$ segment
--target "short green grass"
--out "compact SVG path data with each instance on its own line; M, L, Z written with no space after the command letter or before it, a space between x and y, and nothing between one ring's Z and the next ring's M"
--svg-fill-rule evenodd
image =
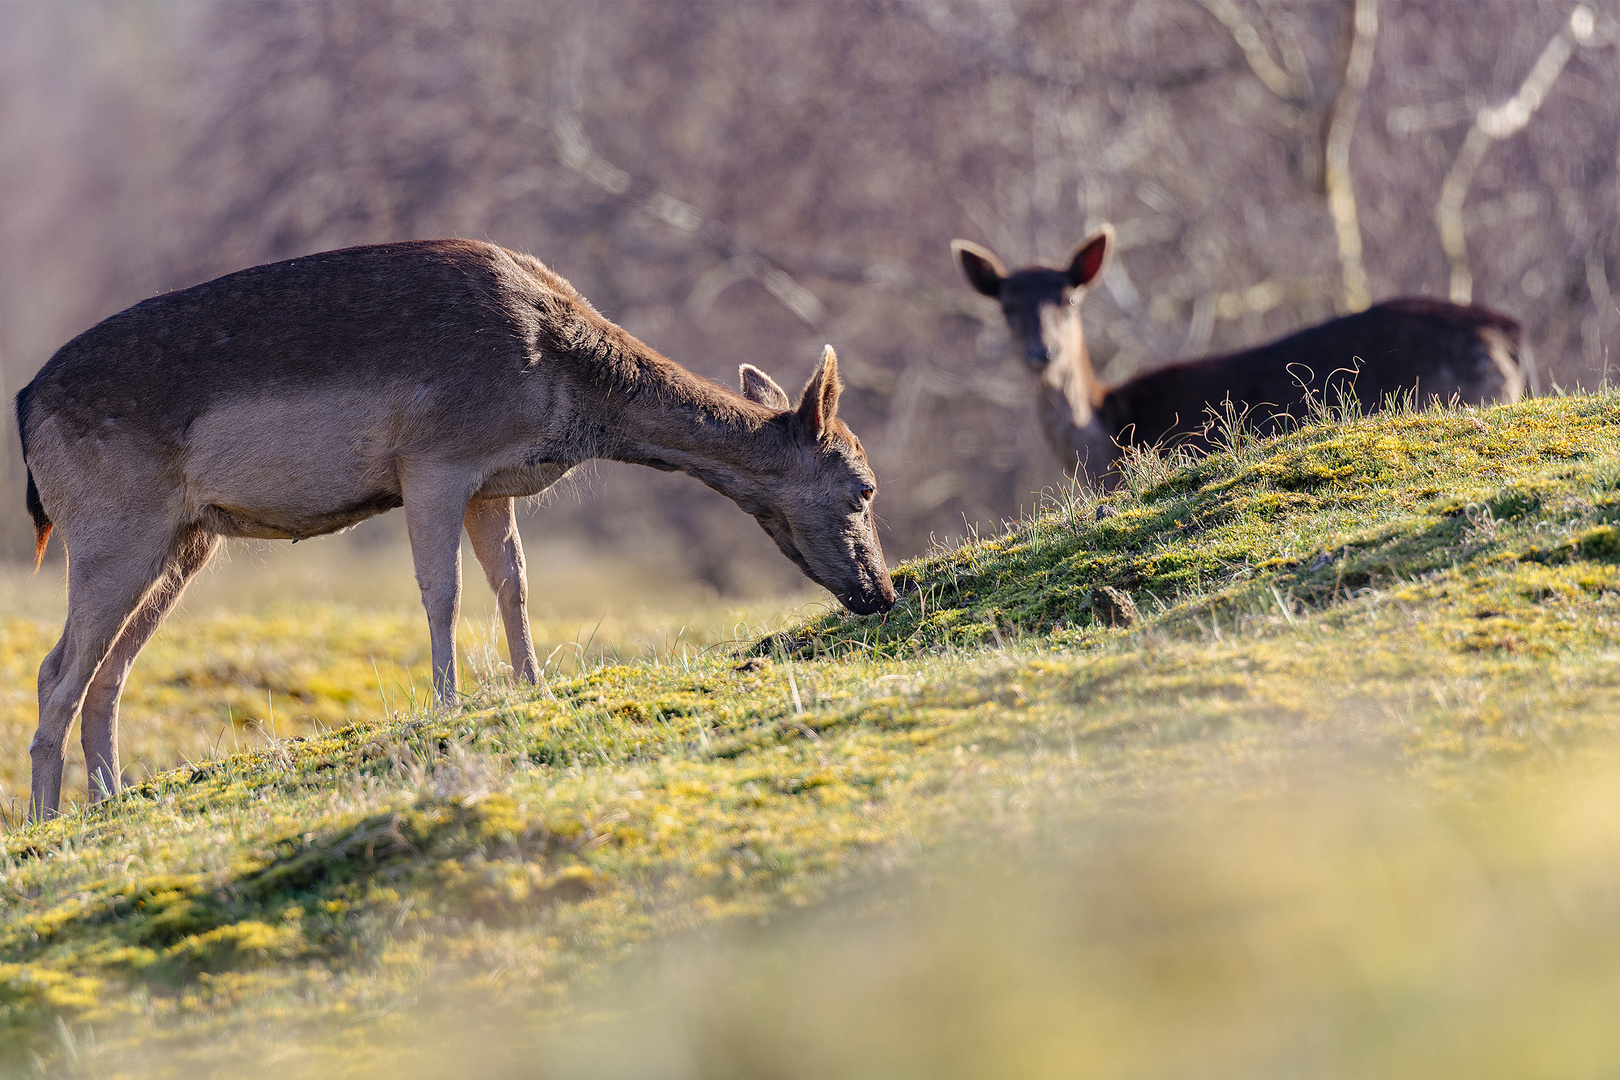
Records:
M1402 965L1384 952L1419 947L1396 914L1344 931L1378 963L1290 966L1290 919L1322 920L1326 895L1374 896L1355 875L1438 849L1535 775L1524 820L1554 820L1571 776L1610 758L1620 682L1620 395L1550 398L1487 411L1407 411L1312 425L1273 442L1243 438L1204 460L1134 459L1120 494L1061 496L1037 519L906 563L895 575L905 600L881 620L818 613L725 649L654 648L625 663L589 663L521 689L494 675L457 711L390 708L155 772L114 802L8 833L0 859L0 1019L7 1062L56 1072L251 1075L265 1066L324 1073L425 1070L438 1052L557 1046L579 1028L611 1040L627 973L673 944L768 930L794 911L906 909L914 873L949 878L953 860L1055 864L1100 939L1065 930L1060 955L1090 973L1105 945L1115 970L1148 972L1113 995L1090 974L1036 979L1096 1026L1113 1014L1102 1075L1187 1075L1222 1043L1219 1024L1177 1029L1176 971L1209 949L1246 948L1270 974L1243 993L1316 979L1309 1031L1362 1030L1357 974L1419 1002L1467 998L1438 961ZM838 966L789 941L763 975L740 959L682 1002L712 1036L683 1048L708 1076L851 1071L836 1053L800 1049L762 1002L724 1010L734 979L788 996L797 964L823 992L916 1018L918 1005L841 986ZM1590 920L1620 888L1620 847L1601 831L1571 899L1524 907L1527 920L1562 910L1531 984L1591 1001L1614 988L1568 957L1620 955L1620 923ZM1357 828L1363 811L1299 810L1276 824L1225 824L1243 807L1308 794L1328 774L1350 806L1394 798L1426 840L1407 851L1401 828ZM989 944L932 970L943 1018L967 999L992 1014L1032 1007L1014 964L998 997L961 966L1001 964ZM1341 1075L1380 1057L1302 1036L1265 1057L1231 1057L1248 1071ZM1473 866L1563 864L1556 828L1504 840L1482 824ZM1133 909L1150 921L1176 906L1232 912L1233 933L1125 933ZM930 1070L898 1042L867 1057L870 1075L987 1075L993 1067ZM298 619L241 615L241 647L281 650ZM1467 893L1469 926L1447 948L1490 947L1490 887ZM835 931L826 952L858 966L862 938ZM802 1015L832 1025L854 1008L809 1001ZM1315 851L1321 864L1306 881L1276 861ZM1619 1062L1608 1043L1587 1042L1595 1076ZM805 1029L803 1046L838 1047L837 1032ZM1047 878L997 870L1038 897ZM1050 930L1052 902L1037 902L1029 918ZM1334 948L1332 927L1307 937L1317 951ZM206 670L195 644L172 662ZM1615 815L1620 799L1591 796L1596 813ZM1241 986L1226 975L1185 986ZM1009 1064L1001 1075L1056 1075ZM571 1076L559 1049L547 1069ZM1510 963L1491 977L1530 977Z

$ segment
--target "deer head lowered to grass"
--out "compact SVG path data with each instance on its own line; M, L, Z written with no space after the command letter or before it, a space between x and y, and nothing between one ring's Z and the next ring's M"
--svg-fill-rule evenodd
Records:
M516 674L534 682L538 667L526 613L527 586L512 500L542 492L581 461L603 458L686 472L735 501L800 569L859 615L886 611L896 599L872 518L876 481L859 441L836 415L842 384L829 346L795 406L765 372L744 364L741 394L694 376L601 316L569 283L533 258L472 240L436 240L352 248L261 266L142 302L89 329L60 349L16 399L39 557L54 526L70 551L67 623L39 672L39 726L32 745L32 812L42 818L58 810L66 732L80 712L91 800L121 784L116 732L119 695L137 654L224 537L299 539L336 531L403 505L416 574L429 621L435 697L450 703L458 694L454 642L461 592L460 533L464 529L498 599Z
M1518 400L1525 388L1520 326L1514 319L1485 308L1419 298L1394 299L1249 350L1176 362L1112 386L1099 381L1091 365L1079 312L1087 287L1099 277L1114 241L1112 227L1105 227L1078 247L1066 270L1034 266L1008 274L991 250L958 238L950 247L972 287L999 301L1015 345L1036 380L1037 415L1054 454L1069 474L1100 484L1112 471L1124 444L1152 445L1166 438L1208 447L1206 410L1227 400L1253 410L1250 414L1263 431L1273 429L1282 415L1300 418L1306 393L1330 405L1349 392L1371 411L1392 397L1411 393L1416 401L1457 399L1468 404Z

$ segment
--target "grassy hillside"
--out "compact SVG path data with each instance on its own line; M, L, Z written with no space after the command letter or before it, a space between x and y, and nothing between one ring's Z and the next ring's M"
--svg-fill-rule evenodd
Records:
M552 676L536 691L491 680L459 711L399 710L153 775L114 803L7 833L0 859L0 1019L6 1064L79 1074L436 1071L447 1061L503 1075L1061 1075L1082 1054L1104 1075L1248 1073L1386 1074L1421 1046L1426 1073L1603 1075L1620 1061L1606 1022L1619 1000L1620 797L1610 793L1620 669L1620 395L1541 400L1484 412L1417 412L1320 425L1197 460L1135 459L1125 493L1059 499L1040 518L902 566L903 604L882 620L820 614L736 648L671 650ZM679 972L672 990L642 988L647 964ZM283 623L244 630L272 642ZM1562 1056L1531 1052L1556 1035Z

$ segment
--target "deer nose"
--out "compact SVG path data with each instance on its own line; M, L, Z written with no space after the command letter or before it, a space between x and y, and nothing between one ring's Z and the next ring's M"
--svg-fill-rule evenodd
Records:
M862 586L845 594L839 593L839 600L852 612L858 615L868 615L885 613L895 606L897 594L889 575L885 571L876 576L876 580L863 582Z
M878 594L873 596L841 598L846 607L856 615L868 615L885 613L894 607L896 600L891 588L889 595Z
M1044 343L1036 343L1026 346L1025 355L1026 363L1037 370L1045 367L1053 358L1051 352Z

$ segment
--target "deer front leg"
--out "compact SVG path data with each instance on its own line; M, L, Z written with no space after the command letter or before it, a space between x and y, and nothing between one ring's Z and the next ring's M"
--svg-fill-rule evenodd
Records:
M516 523L514 499L509 498L472 501L465 514L465 526L475 554L497 599L508 643L510 659L517 679L533 684L538 680L538 663L527 614L527 589L524 556Z
M434 692L439 705L453 705L458 695L455 636L459 615L461 584L460 535L470 495L459 481L446 476L422 475L402 474L402 493L415 572L429 624Z

